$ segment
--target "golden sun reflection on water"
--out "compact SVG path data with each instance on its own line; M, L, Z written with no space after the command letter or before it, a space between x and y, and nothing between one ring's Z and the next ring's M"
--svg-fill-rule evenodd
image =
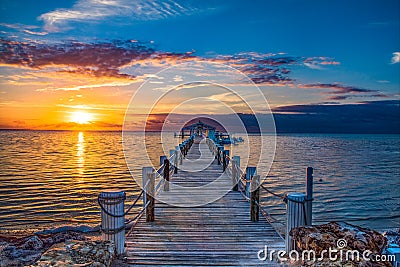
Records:
M82 182L83 174L84 174L85 156L85 143L84 134L83 132L79 132L78 135L78 140L76 145L77 151L76 155L77 159L77 170L79 174L79 181L77 182Z

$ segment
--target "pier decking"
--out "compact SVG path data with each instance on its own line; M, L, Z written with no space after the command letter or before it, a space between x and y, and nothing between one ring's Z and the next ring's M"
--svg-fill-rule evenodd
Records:
M271 225L261 216L258 222L250 222L250 214L249 203L239 191L232 191L232 180L228 173L222 173L222 166L217 164L204 139L197 138L179 168L180 170L171 179L169 191L162 191L157 198L155 205L155 222L147 222L144 215L126 238L126 254L125 263L132 265L158 266L163 265L186 266L249 266L257 265L270 266L278 266L276 262L260 261L257 256L258 251L264 249L265 244L270 249L280 250L284 249L284 241ZM205 166L203 170L194 172L190 171ZM203 200L208 203L201 204Z

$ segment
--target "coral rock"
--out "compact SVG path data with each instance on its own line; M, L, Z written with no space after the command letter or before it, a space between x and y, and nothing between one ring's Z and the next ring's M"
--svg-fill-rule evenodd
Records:
M296 249L300 252L307 250L313 250L316 254L318 259L321 255L322 251L332 249L341 250L345 253L348 251L358 251L360 256L360 260L352 258L332 261L333 260L326 257L320 262L305 262L299 263L308 266L381 266L391 266L391 264L387 262L373 262L363 259L362 254L364 251L369 250L372 254L377 255L382 253L387 244L386 238L381 234L375 231L368 229L341 222L330 222L330 223L317 226L303 226L292 229L290 235L293 239L296 245ZM336 243L341 239L345 241L340 244Z

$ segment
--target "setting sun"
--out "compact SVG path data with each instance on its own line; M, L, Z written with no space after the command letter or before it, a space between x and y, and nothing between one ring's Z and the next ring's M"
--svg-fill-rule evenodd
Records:
M93 115L89 113L82 111L78 111L71 113L70 120L72 122L74 122L80 124L87 124L93 120Z

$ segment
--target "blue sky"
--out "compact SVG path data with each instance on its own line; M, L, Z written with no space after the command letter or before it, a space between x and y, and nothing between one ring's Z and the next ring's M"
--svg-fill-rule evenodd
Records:
M26 47L22 48L28 56L36 59L27 65L20 53L16 56L13 45L26 43L35 46L47 46L50 51L61 44L66 44L74 48L73 41L83 44L110 43L114 40L135 40L151 51L153 56L146 56L151 66L138 73L124 73L126 65L133 65L137 57L129 62L114 63L108 58L100 58L109 66L94 75L104 80L96 81L88 78L87 84L99 89L99 95L107 89L127 91L129 85L136 88L142 80L132 81L141 75L156 73L164 63L166 68L173 64L172 57L179 62L187 60L183 55L187 52L192 52L190 60L209 60L220 61L222 56L226 65L235 64L239 54L242 58L239 68L259 85L273 107L301 104L350 104L366 101L398 100L400 88L400 0L370 1L299 1L295 0L275 1L180 1L176 0L158 1L138 0L19 1L3 0L0 9L0 25L3 53L1 58L2 76L0 80L2 103L19 103L24 95L15 87L17 83L23 87L33 80L26 78L26 67L37 78L39 68L42 81L52 85L45 88L31 87L33 98L38 97L35 92L58 91L82 90L75 95L87 95L80 83L72 78L67 87L59 77L44 76L43 69L54 73L68 65L77 73L87 76L87 68L99 68L93 60L75 65L66 55L63 60L51 58L47 55L39 55ZM130 81L121 82L122 74L130 75ZM126 49L136 55L140 53L137 47ZM156 65L152 60L155 54L162 59ZM271 72L267 75L261 72L267 67ZM80 47L90 53L94 48ZM110 77L118 78L119 83L112 82ZM25 95L32 96L26 90ZM248 61L252 68L248 69Z

